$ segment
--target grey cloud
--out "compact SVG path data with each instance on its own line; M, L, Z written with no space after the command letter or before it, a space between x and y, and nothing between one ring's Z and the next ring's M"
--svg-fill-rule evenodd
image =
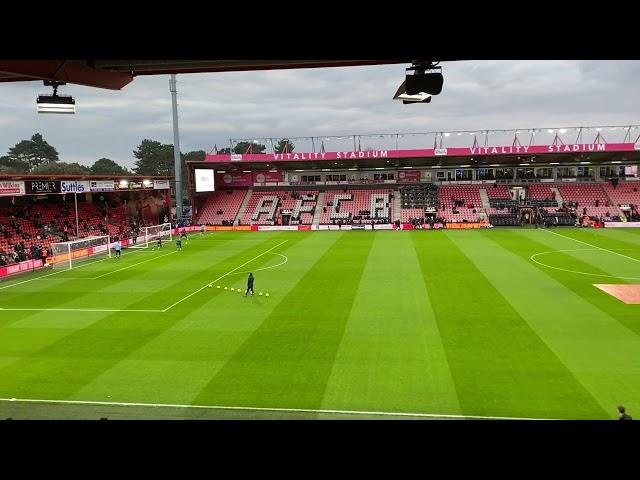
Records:
M280 138L284 136L334 135L467 129L520 128L598 124L638 124L637 113L640 109L637 81L640 75L640 61L470 61L444 63L445 84L443 92L428 105L403 105L390 99L404 76L404 65L365 67L182 75L177 78L182 150L210 150L214 144L226 147L229 138ZM62 87L60 92L75 95L79 112L75 117L39 116L35 113L35 95L48 90L37 82L0 85L0 155L18 141L39 131L59 150L62 160L89 164L101 157L108 157L128 166L133 166L132 152L144 137L169 143L173 140L168 76L138 78L119 93L77 86ZM401 146L418 146L424 139L410 137L401 139ZM343 140L341 148L352 148L352 140ZM379 139L380 143L394 145L395 140ZM338 145L339 141L325 142Z

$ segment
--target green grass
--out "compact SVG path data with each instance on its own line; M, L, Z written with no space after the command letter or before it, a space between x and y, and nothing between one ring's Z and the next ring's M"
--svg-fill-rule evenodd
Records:
M0 398L18 401L0 401L0 418L420 418L419 415L575 419L614 419L616 406L623 403L631 413L640 412L640 305L627 305L594 287L593 283L640 283L640 235L637 231L577 229L548 230L321 232L220 232L193 236L180 253L168 242L162 250L126 251L121 258L81 263L77 269L36 272L0 282ZM245 288L248 271L256 275L256 297L214 287ZM23 400L61 400L69 403L28 402ZM211 289L205 285L223 276Z

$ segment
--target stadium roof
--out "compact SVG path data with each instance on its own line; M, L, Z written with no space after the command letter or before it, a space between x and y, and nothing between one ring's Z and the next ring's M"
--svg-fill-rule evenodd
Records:
M187 162L191 165L232 171L251 170L267 170L271 169L290 170L298 169L313 170L329 169L342 170L350 168L370 168L383 167L394 169L407 167L422 168L439 167L443 169L465 167L476 168L493 167L539 167L552 164L565 165L580 165L589 166L605 164L613 162L640 164L640 152L635 151L627 152L610 152L576 153L552 153L533 155L519 155L515 154L497 155L469 155L438 157L414 157L402 158L392 157L390 151L388 157L383 158L345 159L329 161L315 160L268 161L273 158L273 154L264 154L265 161L219 162Z
M79 180L77 181L84 180L88 181L95 180L111 180L115 179L122 180L138 180L142 179L155 180L172 180L174 175L159 176L130 174L128 175L118 175L114 174L106 175L80 174L81 175L63 174L46 174L38 175L26 173L14 174L10 174L2 173L2 180L17 181L56 181L63 180L68 181Z
M302 137L289 139L296 147L294 152L282 154L273 152L258 154L208 154L205 162L197 163L222 170L313 169L433 167L447 168L513 166L532 167L551 164L568 165L581 165L616 163L640 163L640 125L575 127L466 131L356 135L344 135L337 137ZM274 139L241 140L249 144L262 142L273 147ZM240 141L231 139L231 145L237 145ZM332 144L325 149L325 141Z
M93 87L117 90L121 89L131 82L136 76L145 75L176 74L214 72L284 69L316 68L411 63L407 58L400 60L0 60L0 82L16 82L42 80L51 80ZM449 59L440 59L444 61L453 61Z

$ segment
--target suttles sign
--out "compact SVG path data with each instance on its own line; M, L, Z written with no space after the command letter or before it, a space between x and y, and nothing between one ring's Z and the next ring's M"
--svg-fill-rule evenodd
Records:
M64 181L64 180L60 182L61 186L61 193L84 193L89 191L90 187L88 181L84 181L70 180Z
M60 181L29 181L25 182L26 190L26 194L40 194L61 193L61 188Z

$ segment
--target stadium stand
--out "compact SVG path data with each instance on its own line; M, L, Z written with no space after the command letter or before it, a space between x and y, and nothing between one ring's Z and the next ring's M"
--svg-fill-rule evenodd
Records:
M325 204L318 207L323 209L320 220L320 224L331 224L332 222L341 220L345 223L367 223L373 220L377 222L390 222L393 217L393 213L392 190L386 189L367 189L365 190L346 190L328 191L325 195ZM338 212L332 213L335 202L339 202Z
M77 239L75 213L74 207L64 204L51 204L13 207L0 210L0 253L11 263L27 259L38 258L34 247L40 250L40 256L45 254L51 243ZM103 235L109 234L113 238L124 238L130 234L131 229L128 224L128 217L119 216L117 219L126 223L118 225L107 223L105 218L109 213L103 208L91 203L78 203L79 231L79 237ZM113 215L114 209L109 209Z
M407 209L403 208L401 211L401 223L410 223L412 219L419 218L417 219L425 218L425 214L424 209Z
M255 224L260 225L282 224L282 210L291 210L293 214L298 200L303 200L303 207L311 207L310 212L304 212L300 213L300 219L291 218L292 224L311 224L313 219L313 213L316 206L318 191L254 191L248 203L247 209L242 221L243 225Z
M495 184L493 185L488 185L484 187L490 200L511 200L511 192L508 186L503 184L499 185Z
M532 200L555 200L556 195L554 191L551 190L552 185L554 187L556 186L554 184L544 183L534 183L529 185L528 192L528 198Z
M610 199L615 205L631 204L636 205L640 205L640 182L629 182L621 181L615 186L609 182L602 184L603 189Z
M246 190L222 190L211 193L208 197L199 214L197 221L198 224L202 223L212 225L231 225L235 220L247 192Z
M438 210L438 216L443 218L447 223L466 222L476 222L480 219L483 212L482 207L482 202L478 186L472 185L444 185L439 188L439 192L440 207Z
M607 212L611 213L612 205L607 196L601 184L593 183L570 183L565 184L560 184L556 185L565 203L571 202L577 205L576 210L578 215L601 216L605 216Z

